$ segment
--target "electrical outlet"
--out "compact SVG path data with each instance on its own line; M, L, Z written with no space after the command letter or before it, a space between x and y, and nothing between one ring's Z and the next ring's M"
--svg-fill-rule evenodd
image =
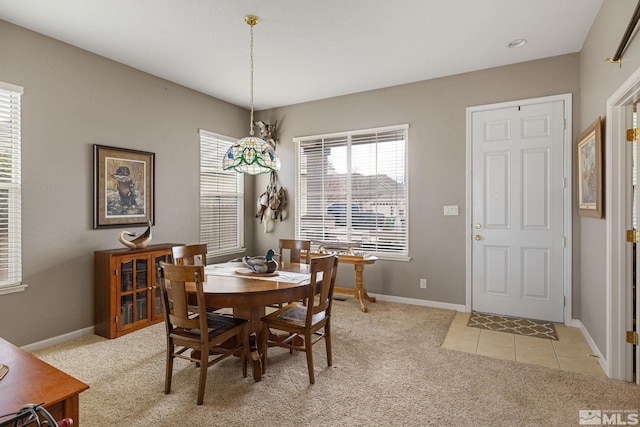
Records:
M427 289L427 282L426 278L421 278L420 281L420 288L425 289Z

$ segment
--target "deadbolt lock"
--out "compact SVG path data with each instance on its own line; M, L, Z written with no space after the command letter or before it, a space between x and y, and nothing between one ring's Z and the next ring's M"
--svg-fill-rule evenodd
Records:
M481 224L480 223L476 223L475 226L476 229L480 229L481 228Z

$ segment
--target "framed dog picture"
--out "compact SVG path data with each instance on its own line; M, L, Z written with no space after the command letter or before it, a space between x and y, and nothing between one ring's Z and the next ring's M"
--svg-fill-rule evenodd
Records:
M601 130L601 118L599 117L577 138L578 176L578 215L598 218L602 218L602 153Z
M94 145L94 214L93 229L126 225L136 225L145 226L149 224L154 225L154 171L155 153L98 145Z

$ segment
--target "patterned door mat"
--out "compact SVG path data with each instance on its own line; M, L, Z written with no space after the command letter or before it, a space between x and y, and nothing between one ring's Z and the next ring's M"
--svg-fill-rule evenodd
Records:
M476 312L472 312L466 326L511 333L527 336L558 340L555 328L553 323L540 321L509 317L480 313Z

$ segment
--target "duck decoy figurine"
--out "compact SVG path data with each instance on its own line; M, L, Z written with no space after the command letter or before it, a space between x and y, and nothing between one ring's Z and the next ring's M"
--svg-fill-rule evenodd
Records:
M149 218L147 218L148 227L144 233L132 240L128 241L124 238L125 234L126 236L133 237L137 236L137 233L133 233L125 230L120 232L119 237L119 241L124 245L132 249L146 248L152 239L151 222Z
M268 249L265 256L255 256L251 257L247 256L243 257L242 260L247 267L256 273L270 273L275 272L278 268L278 263L273 258L276 252L272 249Z

